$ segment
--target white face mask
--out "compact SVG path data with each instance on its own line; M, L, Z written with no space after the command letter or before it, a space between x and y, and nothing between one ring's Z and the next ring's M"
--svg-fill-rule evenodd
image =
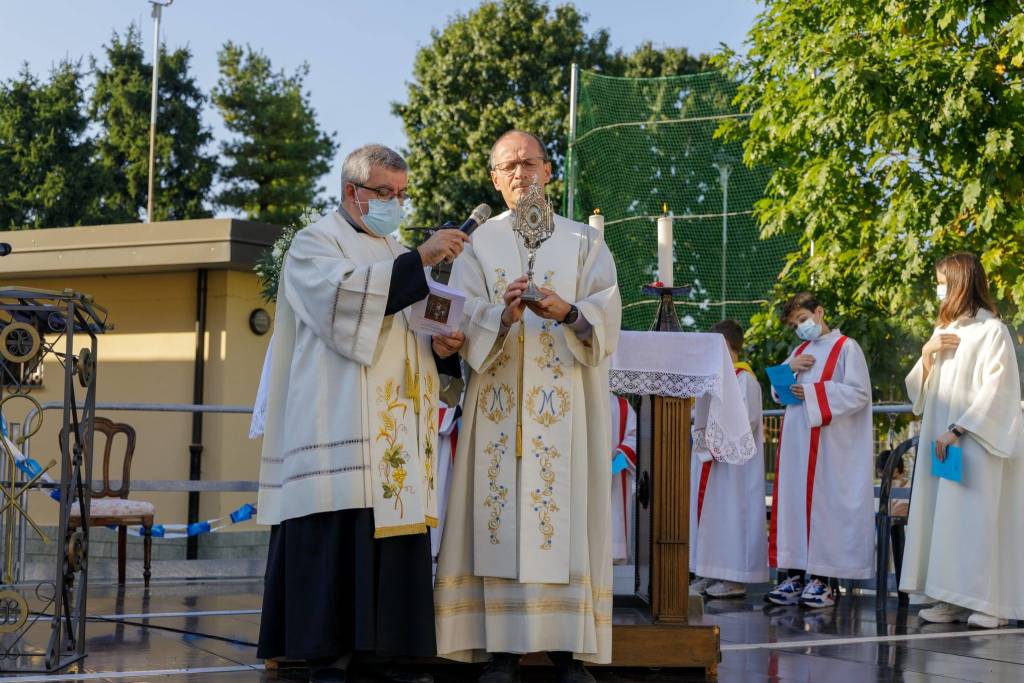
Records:
M939 301L942 302L947 298L947 285L942 283L936 285L936 296Z
M821 325L812 318L807 318L796 327L796 333L799 338L806 341L812 341L818 339L821 335L822 330Z

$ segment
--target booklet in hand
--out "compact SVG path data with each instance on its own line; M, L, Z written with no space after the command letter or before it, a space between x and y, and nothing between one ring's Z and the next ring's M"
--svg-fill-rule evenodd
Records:
M946 447L946 456L945 460L940 461L937 455L935 442L932 442L931 449L931 467L932 475L938 477L948 479L958 483L962 483L963 468L963 461L962 448L958 446L950 445Z
M780 403L787 405L796 405L803 402L792 391L792 386L796 383L796 379L795 375L787 363L775 366L770 366L765 369L770 382Z
M465 301L465 295L460 291L437 282L428 277L427 280L429 291L428 295L422 300L413 305L410 310L410 328L415 331L435 335L449 336L458 329Z

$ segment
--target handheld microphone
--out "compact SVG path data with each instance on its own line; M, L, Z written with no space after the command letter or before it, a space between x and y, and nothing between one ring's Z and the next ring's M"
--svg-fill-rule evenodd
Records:
M0 243L0 257L9 255L12 251L12 246L8 243ZM490 213L488 209L488 215Z
M488 204L484 203L477 206L473 211L470 216L459 228L463 232L467 235L471 235L474 230L488 220L493 212L491 208Z

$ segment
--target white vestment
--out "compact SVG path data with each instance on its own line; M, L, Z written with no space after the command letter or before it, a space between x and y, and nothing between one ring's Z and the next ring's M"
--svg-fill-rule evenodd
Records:
M816 358L812 368L797 375L797 381L804 389L805 401L786 407L774 484L768 558L770 567L803 570L811 574L837 578L860 579L874 577L874 465L870 378L863 352L855 341L834 330L814 341L802 343L787 360L804 353Z
M438 455L438 472L437 481L438 503L438 524L436 528L431 529L431 546L432 556L437 557L444 528L447 506L451 484L450 472L454 463L455 448L457 444L460 418L458 407L451 407L441 404L439 414Z
M909 592L922 592L931 597L986 614L1009 619L1024 619L1024 536L1020 530L1024 514L1024 421L1021 414L1021 384L1011 336L1006 325L982 308L975 318L962 319L934 332L956 334L961 340L956 350L939 353L926 379L920 359L906 380L915 414L922 416L900 589ZM959 483L931 475L931 446L954 422L967 432L955 444L962 448L963 478Z
M482 225L454 265L451 284L466 293L463 326L467 339L461 352L472 372L464 404L464 413L435 585L438 655L460 660L485 659L487 652L569 651L582 660L607 664L611 658L612 573L608 401L608 359L617 341L622 311L612 254L590 227L555 215L555 232L537 251L534 280L575 304L592 328L580 338L573 330L525 311L523 321L503 332L500 322L506 285L526 271L525 255L512 228L508 211Z
M637 464L636 445L636 413L628 401L623 397L611 393L611 421L613 450L612 455L612 522L613 558L617 561L632 561L633 555L635 488Z
M764 448L762 417L762 392L756 377L746 370L737 369L736 373L756 448L755 457L742 464L730 464L709 460L702 462L696 457L691 458L690 537L689 570L701 577L745 583L755 583L768 581ZM697 401L711 400L705 396Z
M385 316L394 259L407 250L390 237L378 238L355 230L335 211L297 233L287 254L279 289L267 397L258 507L258 523L270 525L315 513L365 507L374 508L375 537L422 533L437 523L436 464L438 377L428 335L413 333L407 325L408 310Z

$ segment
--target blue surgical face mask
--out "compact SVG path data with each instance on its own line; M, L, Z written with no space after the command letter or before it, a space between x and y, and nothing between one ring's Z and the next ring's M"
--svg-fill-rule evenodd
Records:
M369 199L367 213L361 216L364 223L371 232L381 237L388 235L397 230L404 216L403 207L396 196L386 202L376 199ZM363 204L356 199L357 204Z
M936 294L938 301L943 302L947 297L947 285L941 283L937 285L936 290Z
M799 338L806 341L813 341L821 336L822 328L820 323L815 322L813 318L808 318L796 326L796 333Z

